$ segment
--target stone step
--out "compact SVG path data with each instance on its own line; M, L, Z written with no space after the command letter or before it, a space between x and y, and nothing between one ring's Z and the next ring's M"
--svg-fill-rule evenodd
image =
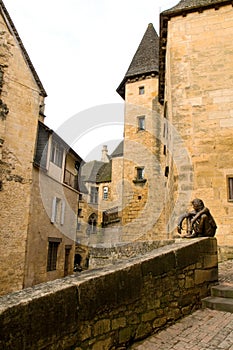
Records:
M211 295L215 297L232 298L233 300L233 286L229 285L216 285L218 286L213 286L211 289Z
M202 299L202 306L205 308L210 308L210 309L222 311L229 312L233 313L233 299L228 298L209 296L211 297L209 297Z

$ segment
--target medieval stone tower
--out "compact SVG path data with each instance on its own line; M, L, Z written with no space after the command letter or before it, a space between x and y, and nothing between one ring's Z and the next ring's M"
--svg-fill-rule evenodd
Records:
M161 122L159 116L158 97L158 68L159 38L152 24L149 24L147 29L137 50L123 80L117 90L120 95L125 101L124 139L123 186L123 201L122 222L123 230L122 241L131 241L139 239L154 239L162 236L164 225L157 227L162 223L161 216L163 211L164 193L164 181L163 170L161 166Z
M233 144L233 48L232 44L233 30L233 12L232 1L208 0L182 0L174 7L162 13L160 20L160 34L159 101L164 107L164 115L174 129L169 131L165 142L169 152L166 156L167 165L170 169L169 173L167 191L169 195L168 213L174 209L174 201L179 197L184 198L180 201L187 204L188 193L192 199L196 197L202 198L215 217L218 226L217 233L218 244L222 246L233 246L233 159L231 155ZM180 159L185 150L189 153L190 161L178 166L175 159ZM179 213L175 211L174 220ZM185 179L187 181L186 185L181 182Z
M123 240L171 238L176 230L177 217L187 209L192 199L199 196L215 217L218 226L217 237L219 246L233 246L233 233L232 229L233 215L233 162L230 153L233 146L233 86L232 82L233 62L232 38L233 34L233 12L232 1L208 0L181 0L176 6L160 14L160 39L150 23L125 76L117 90L125 101L125 120L123 176L124 181L122 222L123 226Z

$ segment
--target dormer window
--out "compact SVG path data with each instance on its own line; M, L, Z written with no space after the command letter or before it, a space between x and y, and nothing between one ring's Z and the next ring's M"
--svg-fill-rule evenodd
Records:
M145 93L145 89L144 86L140 86L139 89L139 95L143 95Z

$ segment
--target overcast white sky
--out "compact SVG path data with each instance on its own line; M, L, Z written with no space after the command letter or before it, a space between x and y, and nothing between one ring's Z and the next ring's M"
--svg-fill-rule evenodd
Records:
M164 10L173 6L179 2L178 0L65 0L3 0L17 29L27 51L47 93L45 113L47 117L45 123L55 131L71 117L85 110L99 105L124 102L115 91L124 76L136 50L149 23L153 23L159 35L159 13ZM79 145L78 153L84 157L84 149ZM121 132L115 128L115 134ZM106 143L104 139L97 142ZM88 143L86 138L82 143Z

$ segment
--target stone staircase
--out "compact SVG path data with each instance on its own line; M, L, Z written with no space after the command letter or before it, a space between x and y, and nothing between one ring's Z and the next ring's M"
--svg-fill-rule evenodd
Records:
M233 285L216 285L218 286L213 286L211 289L211 296L210 296L206 298L202 299L202 306L205 308L209 308L215 310L223 311L233 313Z

